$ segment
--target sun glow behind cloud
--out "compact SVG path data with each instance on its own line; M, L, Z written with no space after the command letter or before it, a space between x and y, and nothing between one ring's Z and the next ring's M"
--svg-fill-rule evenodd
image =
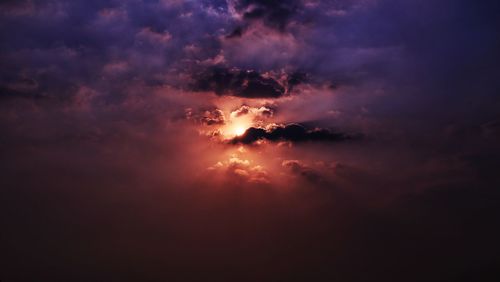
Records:
M234 133L236 136L240 136L244 134L247 128L243 126L235 126Z
M228 111L230 112L224 113L228 118L225 125L224 125L219 129L224 137L230 139L244 134L248 128L252 127L257 125L255 121L255 115L251 112L241 115L236 115L232 112Z
M242 117L240 118L235 118L229 121L227 125L222 129L223 133L225 136L230 138L243 135L247 129L253 125L252 121L247 117Z

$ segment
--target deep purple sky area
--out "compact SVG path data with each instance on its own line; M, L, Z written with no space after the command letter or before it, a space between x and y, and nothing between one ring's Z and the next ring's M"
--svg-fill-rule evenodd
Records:
M0 2L0 282L35 281L177 281L181 282L370 281L500 281L500 0L460 0L300 0L278 1L250 0L45 0L12 0Z

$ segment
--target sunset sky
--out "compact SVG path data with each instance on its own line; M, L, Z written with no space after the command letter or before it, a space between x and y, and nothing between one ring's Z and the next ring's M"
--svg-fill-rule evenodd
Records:
M500 2L496 0L473 1L467 0L283 0L7 0L0 3L0 282L32 281L79 282L108 281L241 282L500 281Z

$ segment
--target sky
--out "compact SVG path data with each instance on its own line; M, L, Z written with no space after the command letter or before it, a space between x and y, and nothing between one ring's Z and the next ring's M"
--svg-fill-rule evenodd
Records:
M235 281L239 282L272 281L498 281L500 260L500 178L497 171L500 166L500 2L492 0L475 1L459 0L424 1L412 0L198 0L9 0L0 2L0 281L15 281Z

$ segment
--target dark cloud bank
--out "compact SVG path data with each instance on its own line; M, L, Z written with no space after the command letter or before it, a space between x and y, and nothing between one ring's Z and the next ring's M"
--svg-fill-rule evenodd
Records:
M277 126L268 130L261 128L250 127L243 135L236 137L231 140L231 143L236 144L240 143L247 144L251 144L260 140L267 140L276 142L279 141L304 142L313 142L317 141L328 142L337 142L358 139L360 136L355 137L354 135L350 136L346 134L333 132L325 129L308 129L301 125L297 124L290 124L283 126Z
M362 0L328 1L131 1L3 1L0 5L0 262L0 281L427 281L499 281L500 149L499 20L500 2L455 0L431 1ZM246 145L260 139L293 142L291 149L271 141L268 151L250 146L246 149L260 158L268 157L265 168L233 158L230 169L219 175L206 168L239 146L209 143L186 118L188 108L195 123L216 126L227 122L210 100L227 97L274 100L277 118L288 113L285 123L318 120L310 127L290 125L269 130L253 127L232 142ZM353 142L346 135L316 128L350 128L366 137ZM244 182L250 172L272 182Z
M236 69L232 70L221 68L215 68L212 70L208 71L201 75L197 79L196 83L193 85L193 89L199 91L213 91L219 95L231 95L239 97L252 98L278 98L285 94L285 88L272 78L265 78L257 72L252 70L245 71Z

